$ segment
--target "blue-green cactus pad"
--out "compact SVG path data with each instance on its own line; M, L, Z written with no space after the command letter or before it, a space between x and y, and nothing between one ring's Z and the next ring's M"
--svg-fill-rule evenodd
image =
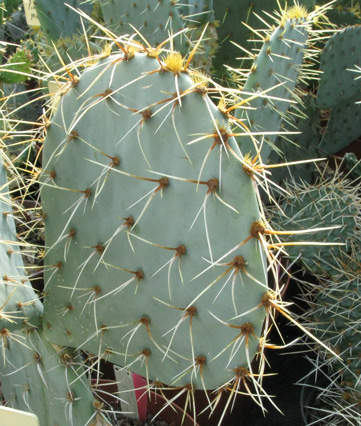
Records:
M247 335L249 358L253 358L257 350L265 312L260 305L262 296L267 289L266 262L258 239L250 237L251 225L260 218L253 181L244 171L240 160L242 155L223 115L212 103L201 86L194 84L187 72L174 73L161 68L157 59L138 53L131 60L117 53L83 72L78 84L63 97L45 141L42 197L46 220L47 263L60 266L45 275L47 290L44 321L47 337L54 342L82 348L93 353L107 353L110 360L145 376L148 368L150 379L179 386L192 382L200 389L203 385L192 367L203 370L204 386L214 389L234 376L233 367L248 365L245 345L236 336L242 337L241 328L228 327L227 323L241 327L251 322L253 331ZM194 365L204 356L207 364ZM232 344L233 338L241 345L235 349ZM236 267L236 257L241 263Z
M0 376L3 395L7 406L20 410L34 413L38 416L41 426L53 426L57 425L70 426L84 426L92 417L95 421L96 413L93 395L88 378L85 374L85 368L81 354L68 348L57 347L45 339L42 329L29 329L27 330L20 330L16 333L8 335L2 333L1 348Z
M133 34L135 30L141 33L142 37L138 37L143 43L143 37L153 47L158 45L167 39L172 35L177 33L183 29L184 23L173 0L150 1L146 0L100 0L100 3L106 26L118 35ZM187 52L188 48L187 39L184 34L175 38L172 43L176 50L180 50L183 54Z
M340 102L348 100L357 93L361 99L361 79L357 77L361 74L349 70L357 71L356 66L361 66L361 53L360 49L361 35L361 27L355 26L346 28L332 36L327 42L320 58L320 69L323 73L320 82L317 94L317 102L320 108L330 108L339 104Z
M236 112L236 117L244 121L248 128L255 136L254 138L257 142L257 149L254 145L254 140L248 135L239 138L240 147L245 154L249 152L255 156L260 149L262 161L265 163L275 143L276 138L286 113L290 106L291 98L295 88L303 61L304 51L307 45L308 29L304 18L288 19L273 31L268 39L266 38L247 77L243 90L248 93L250 101L246 103L247 109L240 108ZM260 95L251 99L253 93ZM247 99L247 95L243 94L243 99Z
M89 15L92 13L93 6L90 2L79 0L69 0L65 1L53 0L37 0L35 1L37 15L40 22L41 28L45 35L51 40L56 41L61 38L70 37L76 34L83 34L83 28L80 16L74 9L79 9ZM83 25L87 26L87 21L83 19Z
M361 93L357 93L346 100L340 102L331 109L328 119L327 125L323 136L318 147L321 155L331 155L347 147L347 146L361 135L361 102Z

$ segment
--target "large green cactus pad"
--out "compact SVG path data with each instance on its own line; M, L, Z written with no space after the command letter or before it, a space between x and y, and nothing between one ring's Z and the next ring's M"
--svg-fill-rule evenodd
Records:
M109 357L110 361L130 368L138 373L171 385L185 385L191 382L198 387L216 388L234 376L234 368L248 365L258 348L265 311L261 305L261 297L267 289L266 263L256 229L260 218L253 181L242 167L242 155L223 115L207 97L205 86L194 84L187 72L167 71L174 61L169 60L161 65L156 59L137 52L132 58L119 54L105 59L83 73L78 84L63 97L45 141L42 197L46 219L47 264L58 266L46 274L45 329L49 340Z

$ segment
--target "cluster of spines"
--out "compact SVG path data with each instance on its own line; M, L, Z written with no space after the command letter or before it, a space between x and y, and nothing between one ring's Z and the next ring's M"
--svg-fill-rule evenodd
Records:
M314 183L300 182L302 183L291 182L286 188L289 195L285 198L281 206L283 211L275 210L274 222L284 229L300 230L305 229L315 230L313 236L315 244L306 244L302 247L290 245L287 250L291 260L297 261L308 271L315 275L330 277L340 274L339 260L343 253L349 253L353 246L359 242L360 216L359 211L360 205L359 184L340 172L341 165L337 167L336 171L332 172L325 166L323 170L319 170L318 177ZM292 238L293 241L301 243L303 238L302 234ZM328 247L333 240L334 247Z
M352 424L353 421L359 422L361 417L360 407L361 399L360 379L361 375L361 354L359 337L361 322L359 313L360 299L360 257L359 243L349 255L343 255L338 260L338 267L339 273L330 278L318 277L317 285L309 285L307 295L309 302L309 307L300 319L308 330L336 353L338 357L330 356L328 352L313 342L308 342L314 354L309 357L312 364L312 370L309 374L308 385L318 388L322 382L322 389L318 389L319 394L311 406L313 416L321 422L327 420L337 422L346 420Z

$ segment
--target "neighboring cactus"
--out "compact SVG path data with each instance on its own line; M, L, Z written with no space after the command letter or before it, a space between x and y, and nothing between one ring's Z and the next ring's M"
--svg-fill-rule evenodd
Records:
M305 388L304 395L311 391L315 398L314 401L308 402L304 408L307 424L316 424L320 426L337 425L357 425L361 423L361 415L359 407L361 400L361 392L344 383L342 385L336 378L336 377L327 371L320 370L322 364L322 360L321 363L315 365L315 375L317 370L317 375L323 378L317 383L310 382Z
M246 55L245 52L253 52L259 50L259 43L260 33L256 30L260 28L265 29L264 21L269 23L269 28L274 24L274 20L269 16L274 12L284 7L287 2L283 1L271 0L264 1L260 0L244 1L222 0L224 1L216 0L214 3L214 12L215 18L219 25L217 28L219 43L219 48L213 62L217 75L224 77L228 74L226 66L236 69L250 68L253 63L248 60L244 60ZM311 10L315 4L315 0L307 0L296 2L300 5L303 5Z
M129 367L139 374L171 385L184 386L192 383L199 388L213 389L232 379L238 366L252 369L250 363L258 349L265 314L261 298L267 290L266 261L257 234L264 231L252 179L242 168L242 156L232 135L226 118L211 102L203 85L194 83L177 54L170 54L164 61L131 51L104 59L83 73L78 82L62 99L45 141L42 198L46 220L45 224L47 251L45 262L59 266L45 275L46 293L44 322L46 334L52 341L108 356L109 361Z
M79 0L60 1L54 0L36 0L36 9L38 18L40 22L42 31L48 39L50 43L53 41L55 42L60 39L76 35L83 34L83 27L80 15L75 12L69 6L75 9L80 9L89 15L92 13L92 3ZM85 26L87 21L82 21Z
M171 0L165 0L149 2L148 0L117 0L113 1L101 0L100 3L106 26L119 36L132 35L143 44L147 43L154 48L169 39L167 46L171 46L171 50L178 51L184 55L188 53L197 42L202 38L201 46L197 50L192 65L209 74L212 63L211 59L216 50L217 42L213 12L213 0L186 1L179 4ZM173 38L176 33L180 34Z
M361 161L357 159L356 155L353 153L346 153L345 156L345 162L347 169L349 172L351 177L355 179L359 179L361 175Z
M327 378L323 383L322 389L317 389L319 394L317 395L310 411L311 420L319 419L319 424L343 424L344 420L350 424L360 424L361 420L360 347L361 320L359 307L360 303L361 250L360 234L358 239L349 255L342 254L337 260L336 258L338 274L329 279L319 276L317 285L310 285L309 295L310 307L302 316L303 324L310 331L321 341L334 350L341 358L330 357L323 347L314 342L308 342L315 353L315 357L312 361L316 378L319 379L322 372ZM310 386L318 386L313 381L308 381ZM355 232L360 233L360 223ZM361 203L357 202L355 207L359 208Z
M26 248L26 243L18 240L16 233L14 218L20 208L12 202L7 181L7 170L4 164L7 160L1 151L0 168L0 191L1 195L0 254L1 263L0 268L1 281L0 286L0 330L15 330L27 326L34 326L39 325L42 312L42 306L28 279L25 274L21 252L22 248Z
M336 0L336 1L332 8L328 10L326 15L330 22L334 23L338 28L345 27L351 25L357 25L361 23L360 16L360 4L359 0ZM317 3L326 3L328 0L318 0Z
M354 66L358 67L361 63L361 56L359 47L361 40L361 29L358 25L353 27L348 27L337 33L328 40L320 58L320 69L322 72L316 100L319 107L324 109L331 108L326 129L318 147L322 155L331 155L345 147L351 142L361 135L361 104L356 102L361 101L360 88L360 80L357 73L359 70Z
M347 72L348 69L353 69L355 65L361 65L361 53L359 48L361 37L361 27L355 26L346 28L332 36L327 42L320 56L320 70L322 72L316 98L318 106L323 109L327 108L331 108L352 97L359 92L360 86L360 80L355 79L356 75L352 71Z
M243 89L249 96L250 100L246 104L249 109L238 109L235 116L244 122L248 129L244 136L239 138L240 146L244 154L251 153L253 157L260 155L263 162L266 163L280 129L285 114L289 107L301 67L308 37L308 31L310 24L307 20L307 12L305 8L293 7L281 17L278 28L266 37L250 71ZM251 94L255 94L253 100Z
M116 34L122 35L127 34L127 35L134 34L134 29L140 33L142 37L137 36L136 38L144 43L144 38L151 46L155 47L183 29L184 22L174 1L170 0L153 1L151 2L143 0L134 1L124 0L109 1L107 0L100 0L101 7L106 26ZM184 54L188 51L189 47L187 42L187 38L184 34L180 37L176 37L173 41L173 48Z
M276 150L272 150L269 157L269 162L274 165L285 163L292 163L288 166L278 167L272 169L271 181L279 184L283 184L287 181L306 182L311 182L313 176L315 165L312 160L317 159L319 156L317 149L320 137L320 116L319 111L310 95L303 96L303 99L299 96L301 103L295 106L292 104L288 113L288 119L284 121L281 126L282 135L277 136L274 145Z
M18 48L18 50L9 58L5 64L0 67L0 83L12 84L24 82L29 79L29 77L31 74L32 60L31 53L25 48Z
M347 100L340 103L332 108L329 114L326 128L318 146L319 151L321 156L329 156L347 147L352 142L361 136L361 93L356 93Z
M82 357L78 351L53 345L46 340L41 329L18 330L15 334L3 329L1 333L0 345L2 358L0 362L0 374L2 393L8 406L18 409L35 413L40 421L40 426L62 425L81 426L88 424L110 425L104 412L108 408L101 401L94 398Z
M323 172L318 174L318 178L314 184L300 183L291 183L285 188L288 194L281 205L281 210L276 210L273 220L275 226L288 230L296 230L324 228L329 230L313 233L313 240L319 244L313 245L309 244L302 247L290 245L286 250L290 259L299 261L311 273L331 277L339 274L339 260L343 252L348 254L355 243L355 239L359 238L355 229L360 229L361 217L360 218L361 205L359 194L359 185L348 179L340 176L340 172L331 172L329 177L326 167ZM292 236L292 241L304 242L304 235ZM321 245L326 242L332 242L336 245L332 247ZM330 231L331 227L338 227Z
M183 19L187 19L190 21L195 21L201 23L209 22L214 20L213 14L214 0L185 0L182 4L177 6L181 9ZM217 0L214 2L217 3Z

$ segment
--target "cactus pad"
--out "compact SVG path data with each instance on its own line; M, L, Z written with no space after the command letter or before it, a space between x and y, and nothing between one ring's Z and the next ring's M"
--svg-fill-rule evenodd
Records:
M187 71L179 68L179 56L170 54L163 62L142 53L122 53L104 59L84 72L75 86L63 97L47 135L45 145L42 197L46 219L47 262L55 267L47 275L44 325L46 334L51 341L96 353L151 379L177 386L192 384L199 388L216 388L232 378L239 367L248 368L258 348L265 312L261 304L262 295L267 291L266 262L258 236L260 214L252 179L242 168L242 155L232 135L226 118L207 97L205 87L193 82Z

